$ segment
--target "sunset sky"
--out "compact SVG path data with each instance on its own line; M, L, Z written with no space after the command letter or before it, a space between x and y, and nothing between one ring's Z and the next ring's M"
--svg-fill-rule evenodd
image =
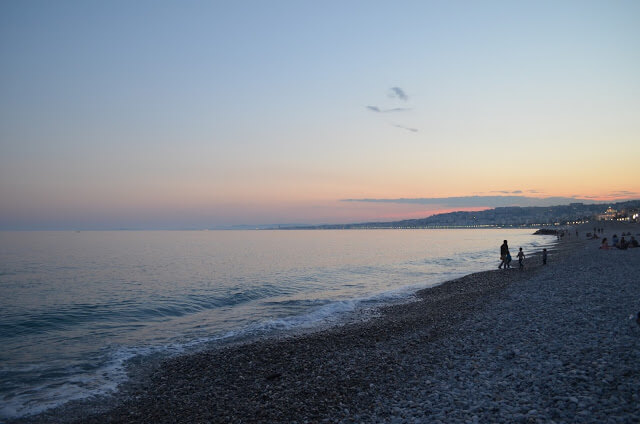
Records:
M276 1L4 1L0 3L0 229L216 228L241 224L332 223L424 217L443 210L479 209L502 204L496 196L517 196L508 204L531 203L530 198L563 197L590 200L640 199L640 1Z

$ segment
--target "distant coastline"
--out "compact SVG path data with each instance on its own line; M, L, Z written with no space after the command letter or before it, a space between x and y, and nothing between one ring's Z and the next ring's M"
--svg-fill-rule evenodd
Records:
M501 207L479 211L462 211L438 214L424 218L385 222L370 222L346 224L334 224L299 226L280 226L276 228L285 230L316 229L437 229L476 228L541 228L553 226L577 225L600 220L620 220L637 222L640 211L640 199L622 202L589 204L579 203L542 207Z

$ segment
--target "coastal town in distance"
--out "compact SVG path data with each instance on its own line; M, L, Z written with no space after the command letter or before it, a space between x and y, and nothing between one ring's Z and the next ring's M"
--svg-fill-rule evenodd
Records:
M640 200L633 200L624 202L591 204L573 203L567 205L536 207L500 207L479 211L460 211L433 215L425 218L386 222L375 222L310 226L280 227L282 229L417 229L440 228L508 228L512 227L525 228L539 228L581 224L589 222L604 221L640 222Z

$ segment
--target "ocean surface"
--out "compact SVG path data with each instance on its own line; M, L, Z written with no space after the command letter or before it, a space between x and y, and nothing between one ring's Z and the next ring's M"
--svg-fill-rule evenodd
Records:
M513 257L520 246L527 255L553 245L556 237L532 235L533 230L452 230L233 231L0 232L0 420L37 413L73 400L109 393L126 379L128 367L149 357L180 354L229 342L334 324L357 317L383 303L409 300L415 291L468 273L497 268L501 241L508 238Z

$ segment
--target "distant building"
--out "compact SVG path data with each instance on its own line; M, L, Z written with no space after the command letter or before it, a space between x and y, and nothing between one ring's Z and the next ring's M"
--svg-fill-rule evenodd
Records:
M597 219L600 220L613 220L617 218L618 212L610 206L609 206L605 212L601 214L597 215Z

